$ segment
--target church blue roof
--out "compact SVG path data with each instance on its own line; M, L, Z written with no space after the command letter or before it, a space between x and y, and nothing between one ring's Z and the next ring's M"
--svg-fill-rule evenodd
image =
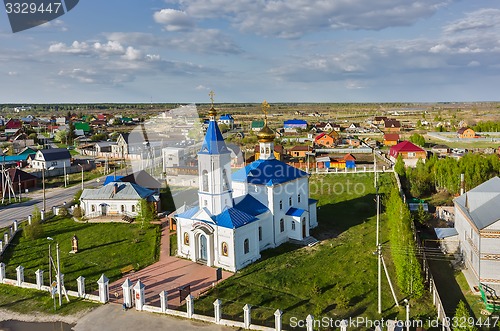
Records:
M238 228L254 221L258 219L254 216L253 216L235 208L228 208L230 209L225 209L222 213L216 216L216 221L217 225L223 227L233 229Z
M192 208L182 213L175 215L175 216L183 218L190 219L199 211L199 206Z
M308 202L309 205L314 204L318 202L318 200L310 198L309 197Z
M253 184L257 184L270 186L287 182L300 178L308 176L306 172L275 159L270 160L257 160L232 174L232 180L238 182L247 182Z
M116 182L121 181L121 179L125 176L117 176L111 175L113 176L108 176L106 177L104 182L103 185L104 186L112 182Z
M238 199L235 199L235 203L234 208L238 209L248 214L255 216L262 214L268 211L269 211L268 207L263 204L255 198L253 196L246 194L241 200L237 201L236 200Z
M229 153L225 143L221 132L216 122L211 120L207 129L205 137L201 149L199 153L206 154L220 154Z
M305 210L298 208L291 207L287 212L286 215L290 216L294 216L299 217L305 212Z

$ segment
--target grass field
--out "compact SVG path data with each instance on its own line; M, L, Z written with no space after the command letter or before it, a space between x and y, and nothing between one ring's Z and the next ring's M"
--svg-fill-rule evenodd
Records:
M58 307L54 312L54 305L53 300L48 292L24 289L8 285L0 284L0 308L20 313L29 314L40 313L51 314L55 313L61 315L71 315L85 310L89 310L99 306L99 304L90 302L75 298L70 297L70 304L67 304L65 298L62 306Z
M118 279L122 276L121 269L131 265L137 270L153 263L158 259L158 247L160 232L159 226L141 229L140 225L116 223L94 224L76 223L72 219L56 217L43 225L44 233L43 238L31 241L23 237L21 233L16 237L2 258L6 266L6 273L8 278L16 279L15 267L22 265L25 269L25 280L35 283L35 270L40 269L45 270L44 275L45 284L48 285L48 247L51 243L53 256L55 260L55 242L60 244L61 271L65 276L65 284L67 289L77 290L76 279L80 276L86 277L86 287L87 293L97 289L96 282L103 272L112 281ZM70 255L71 247L71 239L75 234L79 239L79 253ZM55 241L49 241L45 237L52 237Z
M195 311L209 313L213 312L213 302L218 296L223 302L223 314L234 319L242 319L242 307L247 303L253 306L252 318L261 324L274 325L274 311L279 308L284 311L283 321L286 325L292 316L303 320L308 314L312 314L317 318L328 317L336 319L360 316L373 319L382 317L377 314L377 260L373 253L375 249L376 209L373 176L365 174L342 175L312 176L311 181L312 197L319 199L318 209L319 227L312 234L324 240L320 244L310 248L302 248L289 244L285 244L275 249L262 252L262 260L244 269L231 278L222 283L195 304ZM404 318L404 309L395 307L385 276L383 282L383 318ZM434 310L427 297L417 301L412 301L411 315L423 318L434 315ZM387 192L394 185L392 174L383 174L380 179L382 193ZM394 275L389 252L384 253L394 282ZM386 242L386 229L385 222L382 217L381 226L382 230L381 241ZM398 301L405 299L397 290Z

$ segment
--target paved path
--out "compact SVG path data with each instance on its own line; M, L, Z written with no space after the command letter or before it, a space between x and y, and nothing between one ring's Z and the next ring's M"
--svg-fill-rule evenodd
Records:
M130 309L126 311L122 310L120 305L114 304L107 304L92 311L78 321L72 330L79 331L112 331L135 330L154 331L158 330L181 331L230 331L234 329L217 325L176 318L164 315L155 314L146 312L139 312L134 309Z
M178 288L185 285L190 285L192 295L196 297L202 292L210 288L216 281L216 269L205 265L201 265L188 260L170 256L169 229L165 220L163 218L160 257L158 262L137 272L130 273L119 280L110 285L110 301L123 304L122 290L121 286L128 277L134 284L140 279L145 285L146 304L160 307L160 302L159 293L164 290L168 291L168 303L169 307L177 307L180 305ZM223 279L230 277L233 273L223 271Z

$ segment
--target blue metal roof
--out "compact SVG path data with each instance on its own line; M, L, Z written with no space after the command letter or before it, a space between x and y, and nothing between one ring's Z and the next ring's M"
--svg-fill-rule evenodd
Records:
M310 205L318 202L318 200L309 198L308 200L308 204Z
M202 154L220 154L229 153L229 150L227 148L222 135L218 126L216 122L211 120L208 127L201 149L199 153Z
M235 208L244 212L251 215L256 216L264 213L268 211L269 211L268 207L263 204L255 198L252 196L247 194L240 200L236 202L235 200L235 203L234 208Z
M0 162L6 162L4 163L11 162L17 162L26 161L28 157L28 155L16 155L10 156L12 155L8 155L6 156L0 156Z
M220 116L220 120L234 120L234 119L231 114L225 114Z
M305 210L298 208L291 207L287 212L286 215L290 216L294 216L299 217L303 215L305 211Z
M307 121L303 120L293 119L292 120L288 120L284 121L284 123L285 125L290 124L294 124L305 125L303 124L307 125Z
M216 216L216 221L217 225L223 227L233 229L238 228L245 225L257 220L257 218L242 211L235 208L228 208L230 209L225 209L222 213Z
M190 219L199 211L199 206L192 208L182 213L175 215L175 216L183 218Z
M275 159L270 160L257 160L232 174L232 180L238 182L247 182L253 184L257 184L270 186L287 182L300 178L308 176L306 172Z
M121 179L125 176L107 176L104 181L103 186L104 186L112 182L116 182L121 181Z

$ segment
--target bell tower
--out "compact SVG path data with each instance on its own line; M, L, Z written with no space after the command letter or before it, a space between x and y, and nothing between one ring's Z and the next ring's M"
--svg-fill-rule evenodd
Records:
M209 123L201 149L198 154L199 186L199 204L200 208L207 208L212 215L218 215L227 207L229 208L233 207L232 187L231 178L231 161L230 152L226 145L221 132L216 121L217 112L213 105L215 92L211 91L209 95L211 100L211 107L209 111Z
M267 122L267 116L268 110L271 106L265 100L262 104L262 110L265 117L264 126L257 135L259 143L260 155L259 159L264 160L269 160L275 158L274 153L274 145L275 133L268 127Z

